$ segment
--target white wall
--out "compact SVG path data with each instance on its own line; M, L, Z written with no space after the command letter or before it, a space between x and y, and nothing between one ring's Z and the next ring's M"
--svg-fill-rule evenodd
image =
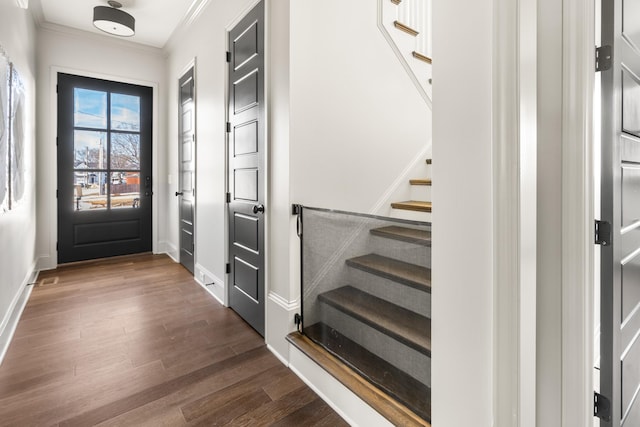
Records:
M166 226L163 213L166 209L166 172L165 123L166 101L165 64L161 50L137 45L110 37L92 34L47 24L47 28L41 28L38 35L38 164L38 232L37 249L39 269L55 268L57 261L56 241L57 237L57 201L55 197L57 176L56 146L55 141L57 124L55 87L57 80L56 71L155 87L154 94L153 160L154 182L154 250L163 252Z
M9 56L23 79L27 98L26 110L25 157L26 179L25 195L23 201L16 209L0 215L0 356L2 351L3 332L13 309L25 285L30 279L34 269L36 229L36 204L35 181L36 177L35 152L35 136L36 66L36 31L34 23L28 11L18 8L14 1L1 1L0 6L0 44Z
M460 0L453 2L434 2L433 47L433 106L433 159L433 215L432 298L432 342L433 346L432 371L432 424L440 427L457 426L493 426L493 264L493 257L492 130L493 26L493 0Z

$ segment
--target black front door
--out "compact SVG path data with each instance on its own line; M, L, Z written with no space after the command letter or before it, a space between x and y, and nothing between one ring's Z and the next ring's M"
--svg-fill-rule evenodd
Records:
M623 427L640 427L640 47L640 0L611 0L602 2L602 44L610 46L612 62L611 68L602 72L602 164L601 209L602 220L611 223L611 237L601 250L601 334L600 393L611 401L611 413L601 422L602 426Z
M58 73L58 262L62 263L150 251L152 245L152 88Z
M264 68L264 1L260 3L229 32L229 122L228 170L229 174L229 214L230 306L263 336L264 334L265 315L264 232L264 209L265 129Z

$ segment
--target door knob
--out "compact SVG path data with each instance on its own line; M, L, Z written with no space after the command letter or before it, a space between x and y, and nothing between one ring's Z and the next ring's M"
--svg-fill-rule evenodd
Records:
M182 196L183 194L183 192L181 191L179 192L175 192L175 196Z
M252 211L253 209L253 213L256 214L259 212L262 213L264 213L265 210L264 205L260 204L256 205L254 205Z

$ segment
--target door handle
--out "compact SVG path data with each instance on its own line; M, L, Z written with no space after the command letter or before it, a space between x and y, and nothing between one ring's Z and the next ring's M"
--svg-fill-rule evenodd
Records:
M260 204L256 205L254 205L252 211L253 209L253 213L256 214L259 212L262 213L264 213L265 209L264 205Z
M175 192L175 196L182 196L183 194L183 192L181 191L179 192Z

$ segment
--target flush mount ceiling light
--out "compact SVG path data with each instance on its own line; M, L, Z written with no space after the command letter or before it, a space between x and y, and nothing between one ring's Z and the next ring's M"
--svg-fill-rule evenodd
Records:
M135 19L129 14L121 10L122 4L114 0L109 0L108 3L110 7L104 6L98 6L94 7L93 25L106 33L119 36L128 37L135 35Z

